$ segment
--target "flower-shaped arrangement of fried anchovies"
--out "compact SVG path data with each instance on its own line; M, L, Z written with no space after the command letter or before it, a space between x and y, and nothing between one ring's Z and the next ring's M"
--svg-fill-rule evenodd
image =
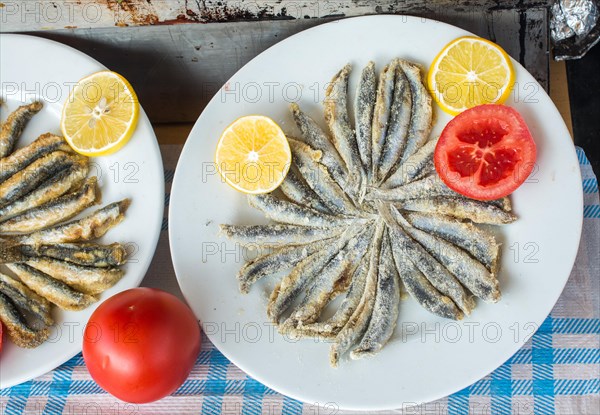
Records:
M50 334L50 328L54 323L52 315L52 303L64 310L81 310L98 301L100 294L118 282L125 272L119 267L126 262L126 248L118 243L103 245L90 242L103 236L108 230L122 221L130 201L126 199L106 206L80 219L71 220L89 207L101 203L96 177L87 177L89 170L89 159L73 152L63 138L52 134L44 134L28 145L15 151L13 149L26 124L42 107L42 103L36 102L20 107L11 114L1 127L0 142L0 260L15 276L10 276L0 272L0 319L5 326L12 341L20 347L34 348L46 341Z
M436 174L432 159L437 139L429 139L432 123L432 105L418 66L405 60L393 59L381 72L378 80L373 62L362 70L355 102L355 123L351 123L348 108L349 64L336 74L328 88L324 105L324 117L329 130L328 135L294 103L290 108L300 133L300 138L289 138L293 159L292 168L277 193L248 196L250 205L263 213L276 224L248 226L221 225L222 233L238 242L273 248L270 252L246 263L238 274L240 289L245 294L259 278L287 269L292 269L276 286L268 302L267 314L283 333L299 336L317 336L332 339L330 362L335 367L346 352L355 359L376 354L391 337L401 311L400 294L402 286L422 307L439 316L458 320L471 313L475 305L474 295L487 302L499 301L498 271L499 245L491 233L473 224L503 224L515 221L508 198L487 202L469 199L449 189ZM322 310L339 295L345 295L333 317L321 319Z

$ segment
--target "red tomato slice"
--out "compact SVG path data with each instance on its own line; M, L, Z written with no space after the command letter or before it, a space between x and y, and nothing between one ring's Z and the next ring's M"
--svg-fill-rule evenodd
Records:
M455 191L470 198L481 200L493 200L509 195L525 181L533 169L536 158L536 145L523 119L517 111L508 106L493 104L475 106L459 114L446 125L440 137L434 153L434 162L436 170L446 185Z

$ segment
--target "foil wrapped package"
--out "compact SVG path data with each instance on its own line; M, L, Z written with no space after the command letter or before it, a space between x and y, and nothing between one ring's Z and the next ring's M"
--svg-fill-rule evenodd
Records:
M600 40L599 13L597 0L557 0L553 5L551 9L552 15L550 24L551 36L554 47L554 58L557 60L576 59L581 57L593 46Z

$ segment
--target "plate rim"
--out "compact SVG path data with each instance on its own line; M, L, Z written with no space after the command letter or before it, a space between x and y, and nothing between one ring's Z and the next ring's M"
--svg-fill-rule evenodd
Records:
M417 20L428 23L460 30L466 35L479 36L460 27L436 20L417 16L407 15L379 14L338 19L305 29L286 38L264 50L245 64L228 79L224 84L225 85L231 81L248 66L258 59L265 53L304 32L322 30L327 26L358 20L393 20L402 19ZM207 335L213 345L232 363L248 375L270 388L282 394L305 403L310 403L310 399L305 399L301 394L273 384L262 376L258 376L248 370L245 364L240 364L236 358L219 347L220 343L212 340L211 335ZM497 357L493 360L500 361L492 369L481 376L469 376L475 380L470 381L466 380L458 384L454 383L441 395L434 395L429 399L418 403L432 402L455 393L485 377L503 364L522 348L526 341L520 339L507 356ZM179 182L183 180L179 166L193 136L199 125L202 112L195 123L186 140L177 163L172 183L171 200L169 211L169 224L174 223L173 214L173 206L178 203L177 197L173 197L177 190ZM581 184L581 172L579 168L576 173L579 177L578 196L579 202L577 215L578 219L576 233L580 236L572 248L573 254L569 262L571 271L574 266L581 240L583 221L583 190ZM173 227L169 225L169 246L173 265L178 284L186 301L190 304L190 299L183 286L181 266L176 263L175 259L178 255L173 246ZM560 118L560 122L567 133L568 137L572 139L564 121L555 104L545 90L523 65L511 57L511 62L519 67L531 76L539 87L539 91L546 97ZM397 407L381 406L349 406L339 405L339 410L356 410L369 411L398 409ZM538 328L554 307L569 280L570 272L564 280L560 290L556 296L549 304L547 312L544 311L544 318L538 324ZM213 105L218 99L221 87L211 99L205 108ZM569 157L577 160L575 145L570 147ZM201 316L196 315L197 319L202 320Z

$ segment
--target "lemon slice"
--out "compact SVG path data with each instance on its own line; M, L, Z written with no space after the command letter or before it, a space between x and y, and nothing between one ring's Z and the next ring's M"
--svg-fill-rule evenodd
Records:
M433 61L428 74L428 81L429 87L435 99L443 110L453 115L457 114L467 109L481 104L502 103L508 98L514 84L515 74L509 57L504 50L494 43L478 37L467 36L459 38L446 45Z
M291 162L291 152L286 136L279 126L271 119L265 116L253 115L239 118L226 128L222 134L216 150L215 160L219 172L225 181L235 189L248 194L258 194L272 192L282 183L289 170Z
M123 147L131 137L137 125L139 113L139 105L137 97L133 89L127 80L117 73L109 71L103 71L91 75L79 81L72 91L64 106L61 121L61 130L68 143L76 152L88 156L101 156L113 153Z

